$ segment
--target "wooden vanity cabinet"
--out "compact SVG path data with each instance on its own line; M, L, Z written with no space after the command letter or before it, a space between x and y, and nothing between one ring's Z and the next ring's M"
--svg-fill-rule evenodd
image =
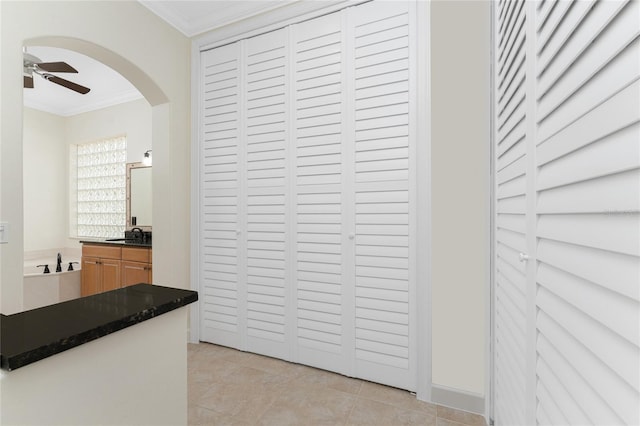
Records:
M86 296L112 290L120 287L121 276L121 247L116 247L93 245L88 245L84 244L83 249L81 275L81 295Z
M152 253L151 248L141 247L133 247L111 246L97 244L83 243L82 254L81 295L86 296L140 283L152 283Z
M132 247L122 247L122 260L121 265L122 269L121 280L121 286L124 287L140 283L151 283L152 279L152 253L150 248Z

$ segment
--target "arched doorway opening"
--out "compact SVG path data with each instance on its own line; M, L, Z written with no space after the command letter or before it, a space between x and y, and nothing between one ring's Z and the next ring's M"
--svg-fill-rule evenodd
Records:
M168 98L160 87L144 72L135 64L110 50L99 45L76 38L62 37L39 37L25 40L24 44L27 48L31 46L41 46L64 49L82 54L95 60L114 70L131 83L143 96L151 108L150 120L147 108L146 122L147 132L153 144L162 149L168 146L169 124L168 114L169 108ZM142 150L136 160L127 159L127 161L141 161ZM27 295L25 291L24 309L29 308L26 302ZM49 84L37 80L36 84ZM27 213L27 207L25 203L25 213ZM152 185L158 188L162 185ZM158 255L157 249L154 254ZM27 221L25 217L25 226ZM25 236L27 231L25 228ZM25 253L27 248L25 245Z

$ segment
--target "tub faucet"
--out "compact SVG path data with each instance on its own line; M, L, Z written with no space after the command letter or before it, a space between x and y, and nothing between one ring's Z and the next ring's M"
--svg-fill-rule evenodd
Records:
M62 258L60 253L58 253L57 256L57 261L56 272L62 272L62 266L61 268Z

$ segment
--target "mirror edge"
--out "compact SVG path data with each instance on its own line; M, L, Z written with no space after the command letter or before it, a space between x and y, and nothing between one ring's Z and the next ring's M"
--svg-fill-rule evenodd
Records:
M139 168L151 168L151 165L146 165L142 162L133 162L131 163L126 163L126 230L130 230L134 227L138 227L144 231L152 231L152 226L145 226L135 225L135 226L131 224L131 170Z

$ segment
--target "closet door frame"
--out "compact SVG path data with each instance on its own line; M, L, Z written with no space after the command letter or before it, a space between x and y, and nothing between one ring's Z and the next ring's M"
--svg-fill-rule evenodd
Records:
M412 184L416 186L416 218L427 218L416 222L416 259L415 272L416 320L415 329L417 370L417 399L430 402L432 379L431 360L432 356L431 345L431 218L431 173L430 92L430 8L428 2L414 2L417 37L416 48L417 61L415 85L417 96L414 113L418 119L415 126L415 148L416 160L415 180ZM202 257L200 250L200 199L202 192L200 185L201 164L200 153L201 149L200 130L203 124L199 112L203 102L200 92L202 85L200 56L202 52L334 12L366 2L365 0L350 2L339 1L319 7L315 2L303 2L264 13L193 39L191 49L191 201L191 224L190 289L200 291L200 268ZM200 307L195 307L190 310L189 342L196 343L200 341Z

